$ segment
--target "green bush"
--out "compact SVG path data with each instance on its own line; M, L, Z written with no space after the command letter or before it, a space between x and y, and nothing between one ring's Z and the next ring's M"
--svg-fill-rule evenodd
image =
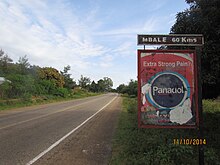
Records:
M39 80L37 84L36 82L36 90L37 88L36 93L38 95L48 95L56 93L57 89L56 85L53 81L47 80Z
M7 92L8 98L19 98L23 97L27 93L32 95L33 94L35 90L34 79L29 75L12 74L11 74L6 77L6 78L12 82L9 85L10 87Z
M55 91L54 95L57 96L61 97L66 98L71 95L70 94L70 93L68 89L64 88L59 88Z
M0 97L4 99L10 98L9 97L11 89L11 86L9 82L6 82L0 85Z
M220 112L220 102L219 101L211 100L203 100L203 110L204 112L208 112L213 113Z
M24 93L22 96L22 101L27 102L32 102L32 95L29 93Z
M187 164L192 165L199 163L198 154L198 146L188 145L178 145L173 143L173 139L187 138L189 139L197 137L197 132L193 129L142 129L138 128L137 109L134 111L137 106L137 99L127 97L123 97L123 110L120 115L119 122L116 133L114 138L112 158L110 164L114 164L139 165L145 164L158 165L177 165L175 164L183 165ZM204 118L204 133L207 143L204 147L205 160L205 164L219 165L220 163L219 152L220 154L220 132L219 121L220 115L219 106L220 106L219 102L207 100L203 100L204 112L203 114Z
M130 113L136 113L138 109L137 108L137 103L136 99L128 99L126 102L126 106L127 104L126 108L129 114Z

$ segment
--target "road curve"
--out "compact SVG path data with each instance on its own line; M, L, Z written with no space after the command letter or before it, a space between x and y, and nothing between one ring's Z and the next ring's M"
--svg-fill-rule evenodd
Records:
M0 165L6 165L29 164L37 163L47 154L54 148L64 141L71 135L72 136L83 129L84 125L88 124L100 112L104 110L117 100L117 94L111 93L93 97L70 101L63 102L23 108L8 111L4 111L0 112Z

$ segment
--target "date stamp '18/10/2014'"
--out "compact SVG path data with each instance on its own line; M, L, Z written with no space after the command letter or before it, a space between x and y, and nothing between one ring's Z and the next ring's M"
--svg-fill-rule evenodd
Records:
M175 138L177 139L173 139L173 144L176 145L206 145L207 143L206 139L192 138Z

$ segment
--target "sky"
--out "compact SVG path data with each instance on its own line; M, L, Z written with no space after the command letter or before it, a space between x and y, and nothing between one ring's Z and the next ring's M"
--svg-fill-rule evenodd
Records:
M19 57L27 56L31 65L37 65L41 67L53 67L60 71L63 70L64 66L70 65L71 69L69 72L74 80L78 82L81 75L88 77L96 82L104 77L108 77L112 79L114 84L114 88L121 84L127 84L132 79L137 80L137 49L143 48L137 45L137 34L169 34L170 29L175 22L176 14L184 10L189 7L184 0L0 0L0 48L12 58L14 62L18 61Z

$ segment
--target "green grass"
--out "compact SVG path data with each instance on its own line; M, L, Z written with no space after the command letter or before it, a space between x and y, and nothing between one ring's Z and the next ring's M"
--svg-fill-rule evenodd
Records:
M139 129L137 126L137 102L135 98L123 97L123 109L120 115L118 127L114 138L113 151L111 160L110 164L116 165L120 164L133 165L137 164L144 165L142 164L159 165L185 165L187 164L192 165L199 164L198 159L198 146L188 145L177 145L173 144L173 139L182 138L196 138L197 136L196 131L192 129ZM219 156L220 150L220 127L219 121L220 115L220 103L213 101L207 100L203 101L204 111L204 133L207 143L204 147L205 151L205 164L212 164L210 165L220 164L220 160Z
M61 97L58 97L51 95L38 96L37 98L27 99L22 99L4 100L0 100L0 111L6 110L23 107L35 105L45 104L50 103L62 101L66 101L74 99L78 99L86 97L99 95L101 93L84 92L76 92L70 97L65 98Z

